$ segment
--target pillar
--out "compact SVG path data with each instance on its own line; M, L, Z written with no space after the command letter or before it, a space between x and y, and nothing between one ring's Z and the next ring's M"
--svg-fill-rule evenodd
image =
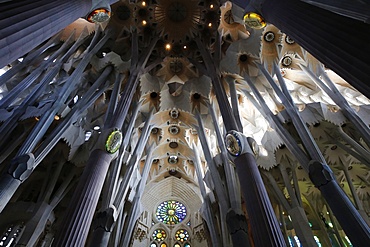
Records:
M234 247L240 246L249 247L251 246L250 241L249 243L248 226L245 216L246 215L236 213L234 210L231 210L227 213L226 218L228 228L232 241Z
M96 149L92 153L81 177L73 196L68 209L64 217L62 227L58 232L53 246L63 247L64 246L84 246L98 201L112 157L113 156L104 150Z
M53 1L43 0L17 0L0 4L0 57L0 68L17 59L30 51L80 17L86 17L92 10L102 8L109 8L109 4L117 2L117 0L57 0Z
M96 218L96 225L92 235L93 235L92 238L91 242L89 246L97 246L104 247L108 246L108 243L112 232L115 226L118 217L117 212L115 208L111 206L104 211L97 213Z
M309 176L314 185L319 189L336 217L341 226L351 241L354 246L366 246L370 241L370 229L369 227L359 213L354 207L352 203L341 188L334 178L332 172L328 166L324 165L317 161L311 161L309 168Z
M369 3L365 3L361 1L343 0L339 1L335 0L301 0L308 3L333 12L345 16L362 21L368 23L370 23L370 7Z
M268 195L261 176L258 169L255 158L254 153L249 145L248 139L240 133L235 131L230 131L225 140L228 152L233 156L242 191L246 204L246 206L252 228L253 239L256 246L287 246L278 223Z
M31 0L23 0L19 1L11 1L0 5L0 10L1 14L0 21L0 69L4 66L27 53L47 39L80 17L87 15L92 5L91 0L82 0L78 1L70 0L58 0L54 1L42 0L35 1Z
M278 223L261 176L258 169L253 153L247 141L242 144L246 149L235 156L234 162L236 166L236 172L239 177L240 186L246 202L247 212L251 219L251 223L254 242L256 246L286 246L281 230ZM197 44L205 63L208 74L210 76L225 127L228 132L236 134L238 137L227 135L226 140L226 146L231 155L236 147L242 143L236 139L247 139L241 133L237 132L238 126L232 111L224 89L221 80L218 67L210 54L205 48L204 44L198 39L196 39ZM219 39L217 39L215 46L220 47ZM231 150L227 147L232 144Z
M136 89L138 85L140 76L157 41L157 38L154 38L148 48L147 52L140 57L139 61L132 62L130 72L132 72L121 95L121 99L111 119L107 120L97 142L96 149L92 152L68 207L66 214L63 220L61 229L57 234L56 239L53 245L58 247L71 246L84 246L96 208L111 161L115 158L122 143L122 133L120 130L127 115ZM137 34L132 32L133 53L138 53L137 49Z

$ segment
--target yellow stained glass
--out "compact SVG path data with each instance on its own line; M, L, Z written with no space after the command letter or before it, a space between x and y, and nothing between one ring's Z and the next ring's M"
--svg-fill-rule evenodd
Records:
M166 238L167 234L163 229L156 229L153 233L152 235L153 239L158 241L162 241Z
M266 23L263 17L260 15L256 13L250 12L251 13L246 13L244 16L244 21L246 25L254 29L261 29L265 27L266 25Z

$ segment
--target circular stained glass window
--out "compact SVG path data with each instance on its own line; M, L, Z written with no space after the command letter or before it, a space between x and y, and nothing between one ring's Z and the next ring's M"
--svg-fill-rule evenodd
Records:
M180 244L177 243L173 246L176 247L181 247Z
M158 246L154 243L153 243L149 246L152 247L156 247Z
M156 229L153 233L152 235L153 239L159 241L163 241L166 237L167 236L166 232L162 229Z
M183 246L186 247L190 247L192 246L188 243L187 243Z
M166 224L170 224L171 225L176 224L181 222L185 219L187 212L186 207L181 203L177 201L170 200L168 201L162 202L157 208L156 212L156 216L158 220Z
M188 240L189 236L188 232L186 230L182 229L180 230L178 230L175 235L176 240L183 242Z

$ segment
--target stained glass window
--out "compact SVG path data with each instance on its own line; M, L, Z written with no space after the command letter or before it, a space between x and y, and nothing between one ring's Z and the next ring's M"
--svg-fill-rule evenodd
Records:
M188 240L189 236L188 232L186 230L182 229L180 230L178 230L175 235L176 240L183 242L187 240Z
M190 247L192 246L188 243L187 243L183 246L186 247Z
M161 241L163 241L166 237L167 234L166 233L163 229L156 229L153 233L152 235L154 240Z
M158 220L166 224L170 224L171 225L176 224L183 221L185 219L187 212L186 207L181 203L177 201L170 200L164 202L159 205L156 212L156 216Z
M152 247L156 247L158 246L154 243L153 243L149 246Z
M167 244L166 243L162 243L161 246L162 247L167 247Z
M181 247L180 244L177 243L173 246L176 247Z

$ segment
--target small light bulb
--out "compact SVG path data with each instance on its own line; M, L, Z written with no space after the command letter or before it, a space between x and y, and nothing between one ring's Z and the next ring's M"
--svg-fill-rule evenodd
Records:
M210 23L209 22L208 27L212 27L212 23Z
M146 6L146 2L144 0L142 3L143 8L144 7Z
M212 5L211 3L210 8L213 9L214 7L213 3Z
M170 50L171 49L171 45L170 44L166 44L165 48L166 50Z
M142 22L143 27L144 26L148 23L144 20Z
M187 49L187 46L185 45L184 44L183 49Z

